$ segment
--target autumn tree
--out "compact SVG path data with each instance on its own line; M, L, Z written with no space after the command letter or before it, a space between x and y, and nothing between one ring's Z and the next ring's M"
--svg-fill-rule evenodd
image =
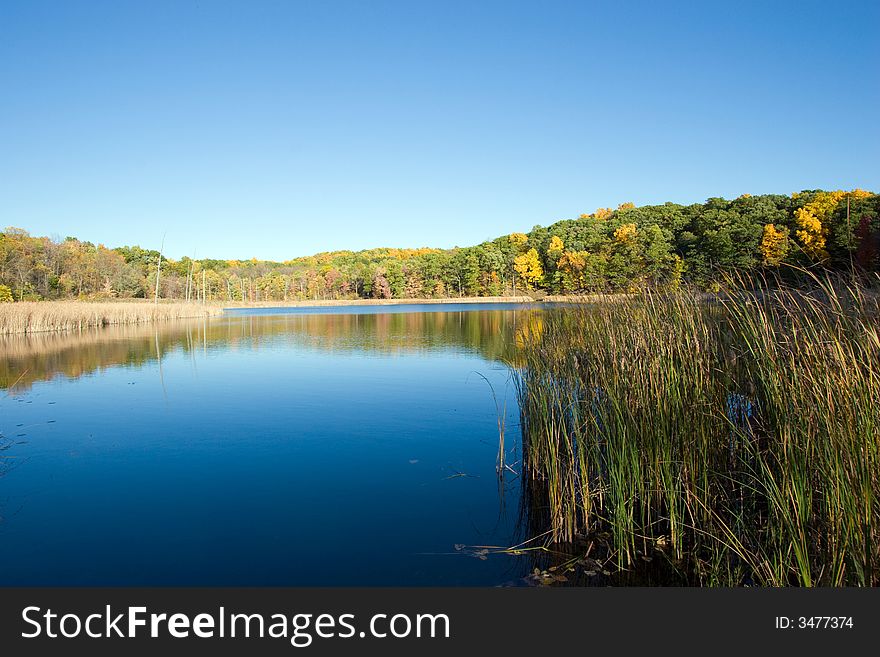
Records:
M867 217L869 226L872 218L876 216L878 208L878 197L864 190L855 189L844 193L827 221L828 232L827 249L834 265L841 266L848 266L852 261L862 242L865 227L862 223L862 219Z
M844 196L844 192L838 190L833 192L819 192L814 195L811 200L795 210L796 235L801 244L803 253L812 260L819 261L829 258L826 247L829 230L828 221L840 200Z
M736 199L710 198L705 203L639 206L627 204L534 228L527 233L511 233L472 247L448 249L392 248L327 252L276 262L248 259L164 259L160 281L161 298L202 298L254 301L258 300L416 297L499 294L517 287L565 292L629 290L647 286L669 289L685 282L713 290L727 273L747 273L799 258L843 270L855 265L872 272L880 270L880 196L860 189L849 192L812 190L792 195L742 195ZM21 228L0 230L0 284L9 288L13 300L153 296L158 251L132 245L110 249L71 237L61 241L31 235Z
M634 223L628 223L622 225L614 231L613 235L616 242L620 244L629 243L635 238L638 229Z
M547 252L550 260L556 263L564 251L564 244L561 238L556 235L553 235L550 240Z
M528 236L522 233L518 233L514 232L509 235L509 241L514 251L518 254L524 252L528 241Z
M861 268L869 271L878 269L878 255L880 255L880 228L876 219L864 214L860 219L858 227L855 232L858 243L858 247L855 254L855 261Z
M602 254L596 254L585 251L565 251L558 260L558 267L562 292L581 292L589 290L601 290L604 286L604 275L607 265L606 256Z
M520 278L524 282L526 289L531 289L543 278L543 271L538 253L533 247L525 253L516 257L514 261L514 267Z
M760 247L762 258L762 264L766 267L778 267L786 257L789 248L788 239L788 229L784 227L779 227L773 224L766 224L763 230L763 234Z
M372 297L378 299L389 299L392 295L390 286L384 274L377 271L373 279L372 286Z

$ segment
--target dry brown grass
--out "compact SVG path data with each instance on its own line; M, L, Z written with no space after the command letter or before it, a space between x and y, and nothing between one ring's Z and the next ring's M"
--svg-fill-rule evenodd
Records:
M36 302L21 302L0 304L0 335L19 334L52 331L76 331L88 328L112 325L135 324L176 319L206 317L222 314L222 308L219 304L173 303L130 302L40 301Z

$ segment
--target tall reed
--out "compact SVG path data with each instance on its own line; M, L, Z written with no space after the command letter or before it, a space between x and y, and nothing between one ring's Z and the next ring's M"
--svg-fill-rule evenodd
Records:
M51 331L73 331L109 325L134 324L174 319L212 316L222 314L222 306L191 303L171 303L125 302L49 301L28 302L0 303L0 334L18 334Z
M686 292L669 295L647 293L622 301L536 314L523 342L516 378L522 418L526 500L535 532L549 530L555 541L563 543L606 531L619 568L629 568L640 558L664 553L689 583L705 585L877 585L880 532L880 348L878 300L859 282L815 278L809 289L779 287L752 293L753 281L731 282L729 291L713 302Z

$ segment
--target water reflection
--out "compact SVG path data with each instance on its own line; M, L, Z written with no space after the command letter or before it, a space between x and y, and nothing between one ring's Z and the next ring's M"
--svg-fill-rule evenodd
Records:
M115 366L139 366L176 352L191 354L220 346L224 349L251 349L280 344L337 353L354 352L385 354L463 348L469 349L489 360L512 362L516 353L516 336L534 310L518 304L487 310L482 308L442 311L431 305L429 312L376 309L371 312L329 314L325 307L316 312L272 313L260 310L249 313L240 312L217 319L167 322L154 325L115 326L72 333L39 333L22 336L0 336L0 389L27 390L34 382L50 380L58 375L73 378L100 372Z
M0 480L0 549L13 568L0 570L0 585L494 585L522 577L523 558L502 555L483 561L454 545L510 545L519 541L517 477L511 474L500 494L497 479L499 407L505 415L507 462L517 469L518 414L504 361L515 357L517 328L533 311L517 308L331 314L261 314L0 339L0 437L10 448L0 453L25 465L7 470Z

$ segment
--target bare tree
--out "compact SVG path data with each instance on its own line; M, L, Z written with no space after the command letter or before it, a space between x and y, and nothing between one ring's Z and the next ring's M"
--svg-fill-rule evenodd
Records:
M159 256L157 262L156 286L155 287L155 303L158 307L160 276L161 270L162 254L164 250L164 243L165 235L163 232L163 236L160 248Z

